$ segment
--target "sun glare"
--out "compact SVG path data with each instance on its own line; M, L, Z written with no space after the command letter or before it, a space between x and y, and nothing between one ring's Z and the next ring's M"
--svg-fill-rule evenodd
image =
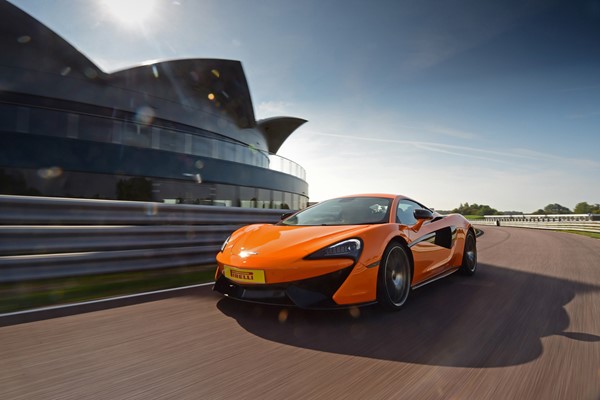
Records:
M120 23L127 26L133 26L141 24L148 21L154 13L156 4L156 0L103 0L101 4L108 12L112 16Z

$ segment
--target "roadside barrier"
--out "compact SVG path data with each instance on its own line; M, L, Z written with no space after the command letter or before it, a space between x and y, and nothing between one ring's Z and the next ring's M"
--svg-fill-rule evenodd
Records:
M486 215L483 217L485 221L518 222L584 222L589 221L593 222L595 221L600 222L600 214L548 214L544 215L532 214L518 214L514 215Z
M121 201L15 196L0 195L0 283L61 277L215 264L215 257L225 239L240 226L255 223L276 223L287 210L259 209Z
M587 232L596 233L600 233L600 221L575 221L565 220L560 222L544 221L541 220L537 221L514 220L508 219L500 220L502 219L489 220L475 220L471 221L472 224L477 225L498 226L527 228L553 230L567 230Z

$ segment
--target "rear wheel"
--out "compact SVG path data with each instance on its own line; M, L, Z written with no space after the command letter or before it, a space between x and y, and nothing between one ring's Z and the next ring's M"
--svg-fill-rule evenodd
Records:
M475 274L477 267L477 256L476 241L475 236L472 231L468 231L465 241L463 253L463 257L462 264L460 268L460 272L465 275L469 275L470 276Z
M411 273L410 259L408 255L406 247L402 244L393 242L385 250L379 267L377 291L377 299L379 304L383 307L389 310L396 310L400 309L407 299L410 292L412 278Z

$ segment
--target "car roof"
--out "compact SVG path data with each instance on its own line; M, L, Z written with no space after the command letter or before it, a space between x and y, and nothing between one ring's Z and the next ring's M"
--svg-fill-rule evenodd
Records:
M363 194L358 194L348 195L336 197L337 198L361 197L375 197L392 199L392 200L397 198L401 200L404 199L412 201L424 207L426 207L420 202L410 197L403 195L398 194L382 193L361 193Z
M385 193L360 193L362 194L357 194L347 195L336 197L338 198L359 197L377 197L393 199L397 197L404 198L408 198L408 197L401 195Z

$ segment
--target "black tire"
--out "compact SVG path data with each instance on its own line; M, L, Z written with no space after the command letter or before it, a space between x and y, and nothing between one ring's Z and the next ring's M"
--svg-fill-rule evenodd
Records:
M475 274L477 267L477 255L476 240L475 236L473 232L469 230L465 238L465 242L463 252L463 257L462 264L460 268L460 272L464 275L471 276Z
M406 246L396 242L392 242L386 248L383 254L379 267L377 287L377 302L385 309L395 311L400 309L406 301L410 293L412 280L411 271L411 263Z

